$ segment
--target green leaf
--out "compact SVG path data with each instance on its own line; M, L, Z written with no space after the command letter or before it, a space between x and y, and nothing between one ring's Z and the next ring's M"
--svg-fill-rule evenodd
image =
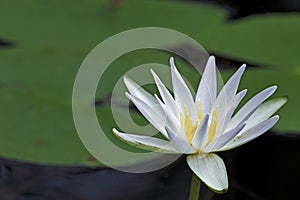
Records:
M207 31L199 41L209 50L219 55L236 60L257 65L266 66L270 69L277 69L283 71L289 71L293 73L298 72L299 75L300 63L300 59L299 55L300 49L300 37L299 39L300 31L300 15L295 13L293 14L279 14L269 13L271 14L256 15L241 19L227 22L218 27L214 27Z

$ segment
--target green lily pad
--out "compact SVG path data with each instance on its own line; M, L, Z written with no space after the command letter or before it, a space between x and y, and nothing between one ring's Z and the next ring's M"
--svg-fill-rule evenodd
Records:
M268 13L270 14L256 15L241 19L228 22L219 27L210 29L199 41L204 45L204 47L217 54L225 57L244 62L258 65L266 67L266 66L270 69L277 69L283 71L287 70L292 73L299 72L300 64L300 59L299 55L300 49L300 15L295 13L291 14L280 14Z

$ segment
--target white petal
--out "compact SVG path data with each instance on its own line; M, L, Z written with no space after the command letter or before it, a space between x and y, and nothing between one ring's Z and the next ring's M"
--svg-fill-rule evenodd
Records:
M156 151L164 153L179 153L170 143L169 141L164 140L157 138L147 136L131 134L123 133L120 132L115 129L113 129L113 133L123 141L126 143L141 149L153 151Z
M196 149L200 149L203 145L204 143L207 139L208 123L209 115L205 115L199 125L192 140L192 144Z
M226 112L226 117L228 121L232 116L232 115L242 100L245 96L247 92L247 89L245 89L241 91L236 95L235 96L232 101L230 107L228 107L228 110Z
M262 91L249 100L234 116L231 121L230 121L226 130L231 129L234 127L235 127L243 121L247 120L259 106L262 103L270 96L274 93L277 88L277 86L272 86Z
M146 103L151 106L152 104L156 104L156 101L154 97L146 91L144 89L129 78L126 75L125 77L124 75L123 80L127 88L131 95L132 95L138 98Z
M228 181L226 169L225 165L222 159L218 156L215 154L211 153L202 155L204 154L191 155L187 156L187 162L189 166L192 170L208 187L217 192L222 193L226 192L228 188Z
M203 113L206 114L210 112L216 98L217 92L216 70L215 62L215 58L211 55L208 60L204 71L196 94L196 103L199 99L200 100L202 108Z
M264 121L250 129L245 132L242 131L241 133L219 150L220 151L228 150L239 146L248 142L252 140L261 135L270 129L275 125L279 118L277 115L273 117Z
M167 107L167 109L173 113L178 119L179 117L179 115L180 111L179 111L176 103L174 99L168 90L165 86L161 81L157 75L152 69L151 72L156 83L156 85L164 102Z
M169 139L171 144L180 152L186 154L191 154L196 153L196 149L195 149L188 143L186 139L181 136L183 134L178 132L183 132L182 130L178 130L177 134L171 130L166 127L166 131L168 134Z
M134 104L137 108L150 123L159 131L166 137L167 137L167 135L164 128L165 128L166 122L166 116L164 112L158 103L150 105L140 99L139 98L129 94L130 93L126 93L126 95Z
M207 145L208 146L203 149L203 152L211 152L219 150L222 147L231 140L242 131L243 128L245 127L246 123L241 123L240 125L233 129L224 133L220 136Z
M247 124L244 130L246 131L247 130L251 128L270 117L287 102L287 98L283 97L284 98L278 98L268 101L264 103L260 106L258 108L247 121Z
M166 106L160 99L157 95L158 94L154 94L154 96L159 104L160 104L161 108L163 108L165 111Z
M242 75L245 70L246 66L247 65L242 65L229 79L221 90L213 107L218 107L219 125L217 131L217 135L221 134L224 130L223 129L223 125L227 125L228 121L228 112L234 107L235 107L236 98L236 94L239 84ZM240 95L240 94L241 93L237 94Z
M165 126L166 127L167 127L173 131L174 132L178 132L176 131L182 128L180 123L180 119L176 118L176 117L173 113L173 112L168 109L167 105L164 104L155 93L154 95L159 103L164 112L166 121Z
M224 118L220 118L219 120L221 123L223 127L221 127L219 131L223 133L228 131L231 129L226 128L229 123L234 112L238 106L242 99L243 99L247 92L247 89L244 89L236 95L235 96L230 104L230 105L227 106Z
M173 57L171 57L170 60L171 69L172 83L175 100L183 112L186 105L189 111L192 118L195 118L197 115L197 109L195 109L195 105L194 102L193 97L188 87L184 81L180 74L176 68Z
M235 96L238 88L241 77L245 70L246 66L244 63L232 76L231 76L222 89L221 88L220 94L222 97L222 93L226 94L224 96L226 100L227 104L230 103Z

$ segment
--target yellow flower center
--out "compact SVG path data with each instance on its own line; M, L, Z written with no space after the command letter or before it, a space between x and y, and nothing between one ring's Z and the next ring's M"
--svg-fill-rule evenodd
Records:
M186 105L184 107L184 112L185 116L183 119L183 114L184 113L180 112L180 122L181 126L183 126L185 130L185 133L189 143L191 144L196 131L201 121L203 116L202 114L202 110L200 101L198 101L197 104L198 117L195 123L192 123L192 121ZM211 142L215 135L218 122L218 113L217 109L214 109L211 123L210 124L208 132L208 139L207 144Z

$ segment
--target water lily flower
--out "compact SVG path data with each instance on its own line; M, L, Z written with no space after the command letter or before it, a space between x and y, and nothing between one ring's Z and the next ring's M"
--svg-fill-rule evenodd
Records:
M241 77L245 70L246 66L242 65L229 79L224 85L218 93L217 90L217 78L216 70L215 59L212 55L208 60L197 91L194 97L180 74L175 66L173 57L170 59L172 83L174 98L155 72L151 70L154 79L159 92L160 96L150 94L127 77L124 77L124 81L129 91L126 95L144 116L166 139L162 139L154 137L119 132L115 129L112 131L121 139L130 144L143 149L160 151L166 153L179 153L188 155L186 159L189 166L194 173L210 188L216 192L225 192L228 188L228 180L225 165L223 161L215 152L228 150L239 146L250 141L266 132L275 125L279 118L279 115L272 116L278 109L286 103L286 98L278 98L265 102L275 91L278 87L272 86L267 88L255 95L236 112L235 111L239 104L246 94L247 89L237 92Z

